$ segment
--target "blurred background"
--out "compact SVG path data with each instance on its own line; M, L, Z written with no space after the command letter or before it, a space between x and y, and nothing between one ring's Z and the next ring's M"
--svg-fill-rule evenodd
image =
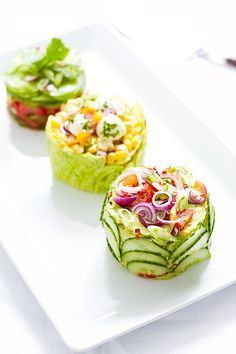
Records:
M30 44L80 27L95 22L106 21L115 26L130 39L131 43L150 66L160 79L196 113L236 155L235 129L236 125L236 68L212 63L192 55L200 48L206 48L216 59L236 55L236 0L230 0L65 0L6 0L1 2L0 13L0 53ZM223 291L179 312L90 352L90 354L119 354L190 353L223 353L235 353L234 336L236 329L236 286ZM0 248L0 354L72 354L64 345L52 326L14 269L4 252ZM10 296L14 293L20 296Z

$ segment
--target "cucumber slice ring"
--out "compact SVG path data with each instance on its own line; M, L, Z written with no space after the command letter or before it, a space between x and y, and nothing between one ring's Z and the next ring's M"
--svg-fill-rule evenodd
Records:
M119 245L117 244L117 240L115 235L113 231L109 225L109 224L106 223L106 221L104 221L103 225L105 232L107 240L108 243L113 252L118 260L119 260L121 255L120 252Z
M162 266L167 266L167 261L161 256L159 254L150 252L137 250L138 251L128 251L122 254L122 255L121 259L123 264L126 265L130 262L135 260L142 261L152 262L158 264Z
M128 270L132 273L143 277L150 277L155 278L160 277L169 273L169 269L156 263L152 262L148 262L136 260L129 262L127 265Z
M123 254L129 251L145 251L149 252L154 253L165 259L168 259L170 255L168 251L163 248L159 246L150 239L144 238L137 239L135 238L127 238L121 245L121 253Z

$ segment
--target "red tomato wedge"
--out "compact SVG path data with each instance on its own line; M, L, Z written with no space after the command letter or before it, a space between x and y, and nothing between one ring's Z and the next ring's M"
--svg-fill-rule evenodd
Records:
M142 191L141 191L137 193L137 197L135 202L137 203L142 202L151 202L153 196L156 191L156 188L151 185L153 184L149 183L146 183L143 187Z
M178 219L180 218L183 220L181 221L180 221L176 223L176 227L180 230L182 230L189 221L191 220L194 213L194 211L193 210L185 209L184 211L180 212L177 213L177 217Z
M198 181L196 181L194 187L195 189L199 190L202 196L202 197L206 199L208 193L206 187L202 182Z
M47 119L50 114L54 114L59 111L59 107L54 108L42 107L31 107L19 101L15 100L11 100L9 103L9 108L12 113L17 116L20 121L25 125L35 129L41 129L45 126Z

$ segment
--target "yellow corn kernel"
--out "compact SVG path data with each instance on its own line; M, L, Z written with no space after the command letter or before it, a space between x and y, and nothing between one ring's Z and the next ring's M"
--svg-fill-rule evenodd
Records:
M91 136L89 132L87 131L80 131L77 136L77 138L69 142L68 141L68 146L73 146L75 144L80 144L82 146L86 144L89 140Z
M106 164L114 164L115 160L115 153L111 152L112 153L108 153L106 162L108 163Z
M128 122L131 120L129 115L120 115L119 117L123 120L121 121Z
M87 153L88 152L92 154L96 152L97 150L97 146L96 145L92 145L87 149Z
M115 145L115 150L118 151L123 150L127 150L127 146L124 144L117 144L119 145Z
M131 143L131 145L134 150L137 146L139 142L139 137L140 136L136 135L132 138Z
M92 120L93 120L94 123L99 123L100 122L102 118L102 114L100 112L96 112L93 116Z
M126 159L128 155L128 151L126 150L127 151L123 150L119 150L121 151L116 151L115 154L115 162L118 162L122 161Z
M60 127L60 122L56 120L52 119L51 122L51 128L56 129Z
M131 134L126 134L124 138L125 139L132 140L133 135L130 133Z
M78 105L81 103L81 98L79 97L74 99L70 99L66 102L77 106Z
M132 131L132 126L126 125L126 130L127 134L130 134Z
M64 120L68 119L68 113L67 113L64 111L60 111L56 113L55 116L57 118L63 121L66 121Z
M59 144L62 149L64 147L68 145L63 141L59 141Z
M65 103L67 104L62 105L62 111L65 111L68 115L68 113L70 114L74 114L78 112L78 107L76 105L69 103Z
M54 140L59 140L59 139L60 131L58 135L58 132L55 132L53 129L52 131L51 129L50 134Z
M78 144L74 144L72 147L73 150L78 153L83 153L84 151L84 147L83 147Z
M81 112L85 114L87 113L88 114L92 114L96 112L96 110L95 109L91 107L86 106L82 108Z
M132 149L132 144L130 139L124 139L124 143L127 147L130 152Z
M142 128L140 126L136 126L132 131L133 134L135 135L140 133Z
M80 131L77 136L77 139L76 139L79 144L83 146L84 145L87 143L91 136L91 134L87 131Z

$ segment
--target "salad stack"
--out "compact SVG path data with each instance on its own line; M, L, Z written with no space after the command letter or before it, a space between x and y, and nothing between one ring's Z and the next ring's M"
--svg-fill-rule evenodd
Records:
M115 258L133 274L146 278L166 279L180 274L194 264L210 258L210 249L211 235L214 227L215 215L214 208L211 203L210 197L204 184L198 180L185 168L172 166L163 170L145 167L138 167L130 169L121 174L111 186L105 199L101 217L106 234L108 246Z
M141 107L137 104L130 106L125 103L121 98L117 97L103 98L94 95L92 96L86 96L70 100L63 106L61 111L49 117L46 128L49 155L53 172L58 178L72 186L81 190L99 193L106 192L111 182L126 168L138 164L142 162L146 141L146 121Z
M85 84L85 76L84 71L81 65L80 58L77 51L68 48L62 43L61 39L53 38L47 47L38 47L21 51L15 58L10 68L5 75L5 81L8 97L8 107L10 111L17 119L20 124L35 129L44 129L49 114L54 114L60 110L61 103L66 102L68 99L80 96L83 91Z

